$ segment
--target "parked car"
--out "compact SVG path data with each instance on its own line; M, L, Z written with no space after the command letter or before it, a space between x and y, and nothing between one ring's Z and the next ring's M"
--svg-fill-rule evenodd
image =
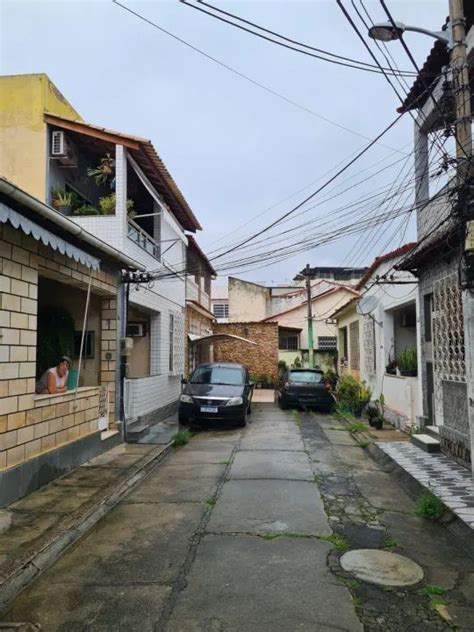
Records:
M312 369L302 368L300 369L290 369L285 372L279 386L278 400L281 408L286 409L290 407L306 407L316 408L327 411L331 410L334 404L334 400L329 389L324 380L324 372L319 369Z
M242 427L246 425L247 415L251 413L251 403L254 385L251 381L248 371L244 365L229 363L209 363L201 365L194 370L189 380L182 380L184 387L180 398L178 415L180 423L184 425L205 420L212 420L226 422L233 422Z

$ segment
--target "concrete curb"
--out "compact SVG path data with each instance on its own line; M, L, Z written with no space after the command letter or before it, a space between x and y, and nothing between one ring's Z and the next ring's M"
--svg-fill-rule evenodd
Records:
M102 489L92 497L89 503L61 519L55 527L54 532L40 542L38 547L32 551L6 572L0 583L0 613L4 611L10 602L34 579L46 570L70 547L82 537L104 516L136 485L145 478L154 466L162 460L172 450L172 441L165 446L161 445L147 453L139 462L127 471L121 479Z

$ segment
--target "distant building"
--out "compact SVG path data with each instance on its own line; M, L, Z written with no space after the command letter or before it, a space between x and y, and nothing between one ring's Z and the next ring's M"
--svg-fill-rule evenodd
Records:
M211 310L215 318L218 323L228 322L229 316L229 294L227 286L219 285L213 283L211 290Z
M362 267L359 268L349 267L325 266L327 267L312 267L309 269L309 273L311 280L330 280L347 284L356 284L363 276L366 272L368 268ZM300 282L306 280L306 270L304 269L294 277L294 280Z

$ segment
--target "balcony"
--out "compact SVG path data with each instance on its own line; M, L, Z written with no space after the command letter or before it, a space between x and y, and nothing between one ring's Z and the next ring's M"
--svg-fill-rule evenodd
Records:
M161 251L160 244L155 241L152 237L135 222L129 218L128 223L128 238L159 261L161 260Z
M199 285L195 282L193 278L188 276L186 280L186 299L195 301L200 303L199 296Z

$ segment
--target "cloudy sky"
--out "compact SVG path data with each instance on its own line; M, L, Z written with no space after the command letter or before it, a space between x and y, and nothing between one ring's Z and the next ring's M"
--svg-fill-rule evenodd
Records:
M383 76L330 64L274 45L208 17L176 1L123 2L125 5L224 63L312 111L293 105L263 90L185 46L107 0L77 1L1 0L1 74L46 72L86 121L151 139L204 227L197 239L208 253L235 244L277 219L325 181L325 175L368 141L322 120L317 114L372 139L394 119L399 101ZM333 185L333 195L359 182L353 189L329 201L319 195L320 204L299 217L264 234L248 254L255 255L273 248L290 248L325 230L324 222L342 207L390 186L399 174L399 182L409 183L411 161L393 149L409 149L413 134L413 121L407 115L375 146ZM367 62L373 62L334 1L228 2L209 2L294 39L342 55ZM415 236L414 226L398 220L380 228L316 248L263 268L256 262L243 276L254 280L281 281L289 279L308 261L312 265L366 265L385 248L393 247ZM393 15L400 21L438 30L448 13L448 0L410 0L387 2ZM422 64L433 43L426 35L406 34L406 40L418 63ZM389 49L400 69L414 70L399 42L392 42ZM378 1L363 2L374 22L387 19ZM350 211L346 211L340 225L350 223ZM301 227L281 237L281 231L297 226ZM390 167L373 178L368 177L383 167ZM235 260L241 256L234 251L226 260ZM352 9L350 0L343 3Z

